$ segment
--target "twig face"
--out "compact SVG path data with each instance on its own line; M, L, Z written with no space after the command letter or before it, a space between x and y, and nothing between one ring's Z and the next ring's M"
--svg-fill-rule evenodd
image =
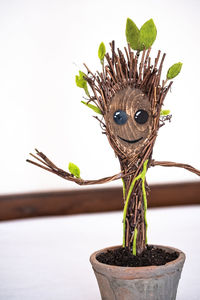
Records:
M161 55L159 50L154 65L151 65L150 53L151 49L143 50L141 54L141 59L139 52L135 55L128 45L128 50L125 46L125 57L120 49L115 50L115 41L111 42L111 58L108 52L105 56L107 63L103 64L102 69L102 73L98 72L97 73L91 72L89 68L85 65L88 73L85 77L93 93L88 100L94 103L98 103L105 121L106 128L105 132L109 142L115 153L120 160L121 168L125 173L129 171L128 169L135 164L135 170L139 164L146 159L151 160L152 151L158 131L160 127L160 112L165 97L172 83L167 86L161 86L160 81L162 66L165 58L165 54ZM129 168L124 170L125 165Z
M151 135L153 123L152 118L151 105L147 96L142 92L139 89L128 87L117 93L113 98L108 108L108 112L104 116L107 129L109 126L109 132L111 132L113 137L118 145L119 149L123 152L125 156L129 156L137 150L138 152L143 147L150 136Z

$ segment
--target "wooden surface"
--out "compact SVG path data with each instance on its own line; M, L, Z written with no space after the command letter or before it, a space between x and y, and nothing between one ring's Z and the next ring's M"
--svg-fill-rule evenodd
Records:
M111 212L107 213L102 213L75 215L71 216L40 218L0 222L0 300L101 300L95 276L89 261L89 257L93 252L106 247L122 244L122 212ZM199 237L200 219L200 206L181 206L177 207L151 208L147 211L148 229L148 242L159 245L167 245L181 249L186 255L186 260L179 285L177 299L175 300L199 300L200 291L199 276L200 262L199 258L200 248Z
M69 191L34 193L26 194L4 195L0 196L0 220L9 220L13 219L35 217L40 216L63 215L98 212L121 210L123 206L122 197L122 191L121 187L114 187L112 188L84 189ZM200 182L188 182L186 183L172 184L154 185L150 186L151 190L148 202L148 207L156 207L180 205L200 204Z

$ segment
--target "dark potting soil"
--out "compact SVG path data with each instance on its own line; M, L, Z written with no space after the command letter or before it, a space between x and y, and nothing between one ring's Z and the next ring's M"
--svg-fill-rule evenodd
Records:
M153 246L147 246L146 250L141 254L136 256L133 255L128 248L119 248L112 250L108 250L108 251L97 256L96 259L100 262L105 264L118 266L129 267L134 267L151 266L156 265L154 266L164 265L169 262L175 260L180 255L176 252L170 253L158 248L154 248Z

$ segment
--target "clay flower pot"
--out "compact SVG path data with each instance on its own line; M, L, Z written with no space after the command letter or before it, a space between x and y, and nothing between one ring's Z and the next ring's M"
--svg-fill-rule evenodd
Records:
M178 284L185 259L185 254L179 250L174 248L156 245L154 247L162 249L170 253L175 251L179 254L178 258L164 265L160 266L134 267L122 267L109 265L98 262L96 258L100 253L120 247L120 246L111 247L100 250L91 255L90 260L97 279L102 299L105 300L172 300L176 299L176 296Z

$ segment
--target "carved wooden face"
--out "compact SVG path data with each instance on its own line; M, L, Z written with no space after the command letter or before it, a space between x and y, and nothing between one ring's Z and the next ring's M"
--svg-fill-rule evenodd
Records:
M138 89L128 87L123 90L117 93L111 100L110 106L108 112L105 116L105 120L107 125L110 131L114 136L115 140L122 151L126 153L134 152L141 149L151 134L152 124L152 117L151 106L148 98L143 92Z

